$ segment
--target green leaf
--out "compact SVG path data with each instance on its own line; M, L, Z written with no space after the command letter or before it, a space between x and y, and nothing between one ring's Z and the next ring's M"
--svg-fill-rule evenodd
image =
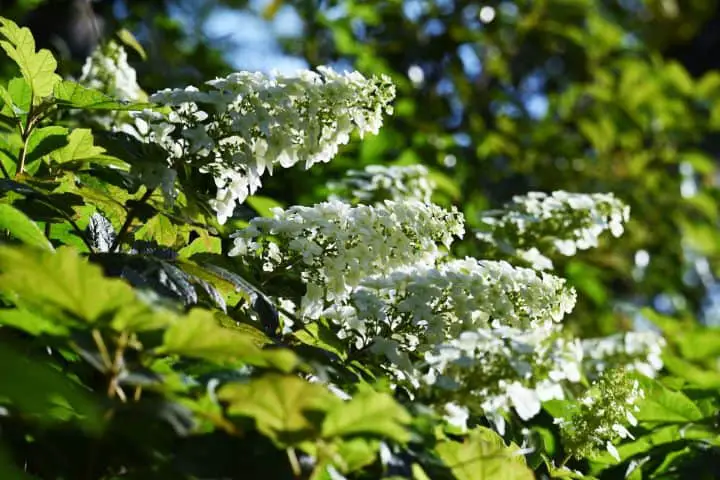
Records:
M27 149L26 164L35 161L51 153L68 145L68 128L53 125L40 128L33 129L27 143Z
M666 369L670 372L694 384L703 388L720 388L720 373L711 369L699 367L692 363L673 355L667 354L663 356L663 361Z
M55 84L54 91L55 102L59 107L89 110L140 110L149 106L147 103L140 103L120 101L113 98L98 90L88 88L75 82L67 80Z
M116 32L115 34L122 43L127 46L131 48L140 55L141 59L145 61L147 60L147 55L143 47L137 40L133 34L127 29L123 28Z
M618 454L623 461L629 458L649 453L656 449L665 454L663 446L669 444L691 444L697 441L717 444L717 434L710 428L697 425L686 426L682 425L671 425L651 430L635 440L623 443L617 447ZM617 465L617 460L606 451L591 459L591 473L595 474L609 467Z
M578 480L594 480L595 478L570 469L570 468L563 466L556 466L554 461L551 461L545 458L545 465L551 478L555 479L560 478Z
M78 420L85 429L97 431L102 427L102 411L87 392L60 372L41 362L28 357L26 353L15 351L6 345L0 344L0 395L26 414L34 416L40 421L47 423L54 423Z
M330 410L322 425L322 435L327 438L338 436L371 435L387 438L399 443L406 443L410 437L409 431L404 427L411 421L411 417L404 408L395 401L390 395L373 391L369 389L363 389L352 398L349 402L341 404Z
M348 473L356 471L374 462L380 447L380 441L372 438L362 438L356 437L341 442L338 447L337 451L337 455L341 457L343 461L343 472Z
M690 331L676 340L679 346L683 358L690 360L702 360L704 359L713 360L720 355L720 328L699 328L695 331Z
M317 321L305 325L299 330L292 334L301 342L333 353L343 360L347 359L347 351L337 337L337 334L321 322Z
M13 108L14 104L13 100L9 92L4 86L0 85L0 100L2 100L2 107L0 110L0 114L5 115L11 116L15 116L15 112Z
M463 443L452 441L444 441L435 448L439 456L457 480L492 480L500 478L507 480L532 480L534 476L524 463L524 457L511 448L506 446L501 437L491 430L483 427L478 427L470 433Z
M25 79L20 77L12 78L8 85L8 92L12 100L13 112L15 116L27 115L31 108L33 100L32 90L31 87Z
M4 204L0 204L0 231L5 230L12 236L26 244L50 251L54 250L51 244L37 225L21 211L10 205Z
M72 249L64 247L53 253L24 248L0 247L0 291L11 293L14 301L31 311L69 321L71 325L77 320L94 323L114 314L136 301L134 292L130 286L118 279L110 279L103 276L100 268L80 258Z
M273 199L269 197L261 196L258 195L248 196L245 203L255 210L256 213L262 217L272 217L273 215L271 211L273 208L277 208L282 207L282 204Z
M455 181L451 178L438 170L429 169L428 179L435 184L437 190L444 193L452 199L456 201L461 198L461 190Z
M187 316L181 318L168 328L164 335L163 344L159 352L165 354L175 354L204 359L219 363L242 361L256 366L276 368L283 371L291 371L297 364L297 357L288 350L263 350L254 341L252 336L239 331L221 327L211 312L199 309L192 309Z
M669 390L656 381L647 377L641 377L639 380L645 393L645 397L640 404L640 411L635 414L638 420L648 422L656 422L660 423L675 422L690 422L700 420L704 417L701 410L686 396L682 392Z
M259 431L280 444L290 445L314 436L318 429L312 415L326 411L342 401L321 385L308 382L296 376L273 374L267 374L259 378L243 384L233 383L225 385L218 390L218 398L228 404L228 414L253 418Z
M68 135L68 144L59 149L54 151L51 155L52 160L58 163L62 163L81 160L87 160L101 155L106 151L101 147L95 146L93 142L93 136L90 129L75 129Z
M158 245L167 246L174 246L177 239L177 229L166 215L158 214L153 217L149 220L141 227L136 231L134 236L135 240L155 241Z
M192 255L202 253L209 253L220 254L222 251L221 239L219 237L211 236L204 230L199 232L199 237L195 239L188 245L182 248L178 251L178 256L181 258L190 258Z
M0 324L22 330L34 336L45 334L50 335L65 336L70 332L65 326L29 311L18 309L0 309Z
M35 99L46 97L52 93L54 85L61 80L55 72L58 64L49 50L42 49L36 53L35 48L35 42L29 29L25 27L20 28L17 24L8 19L0 17L0 46L19 67L22 74L32 89L33 95Z

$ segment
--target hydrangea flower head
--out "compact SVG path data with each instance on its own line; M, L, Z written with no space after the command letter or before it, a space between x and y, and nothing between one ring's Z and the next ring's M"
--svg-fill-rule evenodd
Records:
M155 137L145 136L146 141L154 141L167 150L171 166L182 163L190 164L200 172L212 175L216 188L215 198L209 202L221 224L233 213L234 208L260 187L262 175L278 166L286 169L301 162L307 169L317 163L330 161L337 153L339 146L348 143L351 134L377 133L382 123L383 114L392 112L391 101L394 97L394 87L387 77L366 78L357 72L340 74L327 67L319 67L317 72L303 71L294 76L241 72L206 82L201 88L168 89L157 92L150 97L151 101L169 109L169 113L145 111L136 114L136 121L146 130L156 132Z

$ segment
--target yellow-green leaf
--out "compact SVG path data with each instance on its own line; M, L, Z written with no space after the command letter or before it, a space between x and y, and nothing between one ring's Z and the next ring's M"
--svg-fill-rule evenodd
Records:
M55 84L61 80L60 76L55 73L58 64L49 50L42 49L36 53L35 48L35 42L29 29L25 27L20 27L9 19L0 17L0 46L19 67L22 74L32 89L35 104L39 103L39 99L49 96L52 92Z
M297 357L288 350L263 350L254 341L252 336L239 331L221 327L211 312L199 309L193 309L185 316L181 318L168 328L164 335L163 344L159 351L165 354L174 354L197 358L201 358L219 363L241 361L258 366L275 368L284 371L290 371L297 365Z
M102 155L106 149L94 145L93 136L90 129L75 129L68 135L68 144L56 150L50 155L53 161L60 163L87 160Z
M65 336L69 331L67 327L42 316L26 310L20 309L0 309L0 325L9 326L26 332L32 335L39 335L44 334Z
M390 395L373 391L369 389L363 389L347 402L336 406L329 412L322 425L322 433L324 437L348 436L365 434L388 438L400 443L408 442L410 436L408 431L405 427L412 419L405 409L394 400Z
M137 41L136 37L127 29L123 28L116 32L116 35L121 42L132 49L139 54L142 60L147 60L147 55L144 49L141 44Z
M135 240L155 241L160 245L169 246L173 246L177 239L177 229L166 215L158 214L151 218L141 227L135 233Z
M0 204L0 231L6 231L13 237L29 245L47 250L54 250L52 245L40 229L35 222L34 222L21 211L10 205L4 204Z
M245 203L255 210L257 214L263 217L272 217L273 215L271 210L274 208L283 207L280 203L273 199L265 196L254 195L247 198Z
M111 316L128 305L132 304L136 298L132 287L121 280L104 277L100 268L79 257L76 252L69 248L59 248L56 253L25 248L2 246L0 250L0 291L11 294L13 300L32 311L45 314L74 323L78 320L94 323Z
M470 433L463 443L452 441L444 441L435 448L439 456L457 480L493 480L501 478L505 480L534 480L533 472L524 464L524 457L511 448L506 446L501 437L491 430L483 427L478 427Z
M312 419L312 412L322 413L342 401L321 385L308 382L296 376L273 374L266 374L260 378L244 383L233 383L225 385L218 390L218 398L228 404L228 414L253 418L261 433L282 444L293 444L305 439L317 432L317 426Z

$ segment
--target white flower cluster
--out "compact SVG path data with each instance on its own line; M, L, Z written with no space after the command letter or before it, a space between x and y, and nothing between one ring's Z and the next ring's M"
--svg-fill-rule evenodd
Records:
M565 385L580 382L583 351L578 341L569 341L560 336L560 327L551 323L544 326L532 329L520 329L509 327L487 328L464 332L457 338L435 347L432 351L425 354L425 367L422 382L426 395L442 401L465 406L475 413L481 412L495 421L498 428L502 429L502 414L513 408L521 419L528 420L540 412L542 402L554 399L565 399Z
M591 388L574 404L569 418L556 418L555 423L559 425L565 448L572 455L578 458L586 457L598 450L604 448L619 461L620 457L613 443L619 438L634 438L624 425L636 425L637 421L633 413L639 411L638 402L645 396L637 380L632 379L626 372L620 369L608 371L592 384Z
M655 377L658 371L662 369L663 363L661 358L662 350L666 344L664 338L657 333L651 331L633 332L619 333L611 336L594 339L582 339L582 346L587 355L584 362L585 371L591 376L598 377L606 370L622 366L629 371L636 371L651 378Z
M105 45L95 50L91 56L87 58L82 70L79 82L87 87L99 90L114 98L129 101L143 100L144 93L137 82L136 71L128 63L126 50L114 41L110 41Z
M394 342L413 352L420 343L422 352L432 346L458 337L461 333L491 326L498 327L503 326L540 331L550 323L560 321L575 305L575 292L566 286L563 279L544 273L539 274L531 269L514 267L503 261L480 261L470 258L442 262L438 265L418 264L401 267L387 274L375 275L362 280L355 291L349 296L347 304L332 306L323 312L324 317L335 320L339 327L341 337L354 337L359 348L372 341L390 346Z
M503 413L513 405L524 420L539 413L541 400L564 397L560 381L579 382L582 354L579 344L557 338L560 320L575 307L575 292L560 278L530 269L513 267L507 263L466 258L433 265L416 265L400 268L389 274L372 276L362 281L345 303L334 305L322 312L322 316L337 325L339 337L358 349L369 347L369 351L383 358L378 363L397 383L413 391L462 406L472 405L474 411L490 415Z
M517 196L499 212L492 212L483 218L486 228L477 234L478 239L491 245L498 249L499 253L518 258L541 270L552 269L552 262L544 254L556 252L568 256L574 255L577 251L597 247L599 235L609 230L615 238L623 234L624 225L629 220L629 208L611 194L582 194L556 191L549 195L539 192L532 192L525 196Z
M311 207L295 206L286 210L274 209L272 218L254 218L247 228L236 233L230 256L242 255L245 261L260 261L265 271L280 271L287 269L299 273L308 290L302 300L301 316L316 319L326 307L326 302L344 303L353 289L367 276L387 274L397 268L413 263L433 264L443 253L438 244L449 247L455 237L464 235L463 216L456 210L447 211L435 205L427 205L420 202L397 202L387 201L377 206L354 206L338 201L329 201Z
M308 168L319 162L327 162L335 156L339 146L348 142L354 130L362 137L366 133L377 133L384 113L393 113L390 103L394 96L394 87L387 77L367 79L357 72L339 74L329 68L319 67L318 72L302 71L296 76L269 76L259 73L241 72L206 82L202 89L190 86L184 89L166 89L151 95L151 101L170 109L169 114L147 111L136 113L137 131L148 141L157 142L168 151L170 164L190 163L202 173L211 173L218 191L211 203L220 223L225 223L237 204L241 203L261 185L261 177L266 171L271 174L274 166L288 168L301 161Z
M350 170L342 181L328 185L333 193L330 198L344 199L356 203L374 204L387 200L399 201L404 200L416 200L426 203L430 203L430 199L435 186L428 176L427 167L419 165L396 166L369 165L362 171Z

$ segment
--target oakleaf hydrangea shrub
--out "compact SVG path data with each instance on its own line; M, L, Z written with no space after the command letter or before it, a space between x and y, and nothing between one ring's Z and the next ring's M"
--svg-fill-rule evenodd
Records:
M458 415L466 419L472 414L486 416L503 431L506 415L513 410L523 421L536 417L545 401L572 399L584 392L586 383L596 381L607 368L623 367L652 377L663 367L659 355L664 340L653 332L632 332L602 339L575 340L562 330L562 320L575 306L576 293L564 279L536 268L516 267L504 260L454 259L447 249L464 233L463 218L453 210L430 218L444 218L445 222L427 222L427 211L443 212L431 203L418 201L415 188L397 186L404 170L415 184L417 170L377 166L364 171L373 174L370 181L356 182L357 172L352 172L344 190L335 185L334 200L319 205L275 210L272 218L255 218L247 228L236 233L232 252L257 271L292 273L307 287L302 298L282 298L295 318L285 318L297 328L324 318L349 351L360 352L412 399L454 413L456 427ZM599 235L608 230L617 237L629 215L627 207L611 195L586 195L557 192L551 196L535 193L520 198L495 216L502 219L492 233L506 245L541 245L545 242L567 255L597 245ZM386 212L401 207L404 213L396 218ZM424 244L413 240L422 232L426 235ZM481 241L487 241L489 234L477 233ZM398 200L384 200L389 190L393 198ZM362 200L376 200L369 207ZM377 224L381 217L389 222Z
M558 454L531 440L530 429L550 414L565 460L593 458L605 451L618 460L618 442L632 437L644 395L640 379L658 375L665 339L652 331L620 333L602 338L575 338L562 326L575 307L577 292L554 270L550 257L595 247L604 233L620 236L630 209L611 194L547 193L533 192L483 216L484 228L469 235L483 258L455 256L455 242L466 237L465 217L458 206L445 208L432 203L433 183L425 166L368 166L329 186L330 196L315 204L273 208L268 215L242 221L235 209L261 188L263 174L300 164L307 168L327 162L355 135L376 134L391 110L395 89L389 78L337 72L325 67L291 76L241 72L182 89L161 90L145 99L122 46L110 42L88 59L77 84L54 75L54 60L47 50L36 52L30 33L2 19L0 46L20 64L21 76L0 92L3 119L23 147L4 153L0 199L0 228L9 232L0 242L0 332L21 342L23 352L37 350L53 368L33 370L27 381L49 388L62 377L61 394L46 412L55 422L84 417L67 406L88 393L103 398L104 415L85 415L95 422L126 422L125 411L150 424L137 441L142 461L94 458L89 469L63 476L77 479L99 468L99 477L207 478L205 452L245 451L268 469L287 467L272 478L380 478L400 464L417 478L467 478L462 461L482 462L489 471L517 472L519 479L533 476L522 455L548 455L543 468L552 469ZM0 422L26 409L37 415L37 405L21 403L28 395L0 377L0 385L11 401ZM185 471L173 462L181 443L182 464L192 464L190 450L220 438L224 448L203 448L199 470ZM115 134L123 149L99 147L85 122ZM54 126L51 106L68 109L67 127ZM27 365L26 358L0 350L2 364ZM44 445L44 432L22 430L22 439ZM68 134L61 141L43 142L44 136ZM205 207L214 219L197 213Z

